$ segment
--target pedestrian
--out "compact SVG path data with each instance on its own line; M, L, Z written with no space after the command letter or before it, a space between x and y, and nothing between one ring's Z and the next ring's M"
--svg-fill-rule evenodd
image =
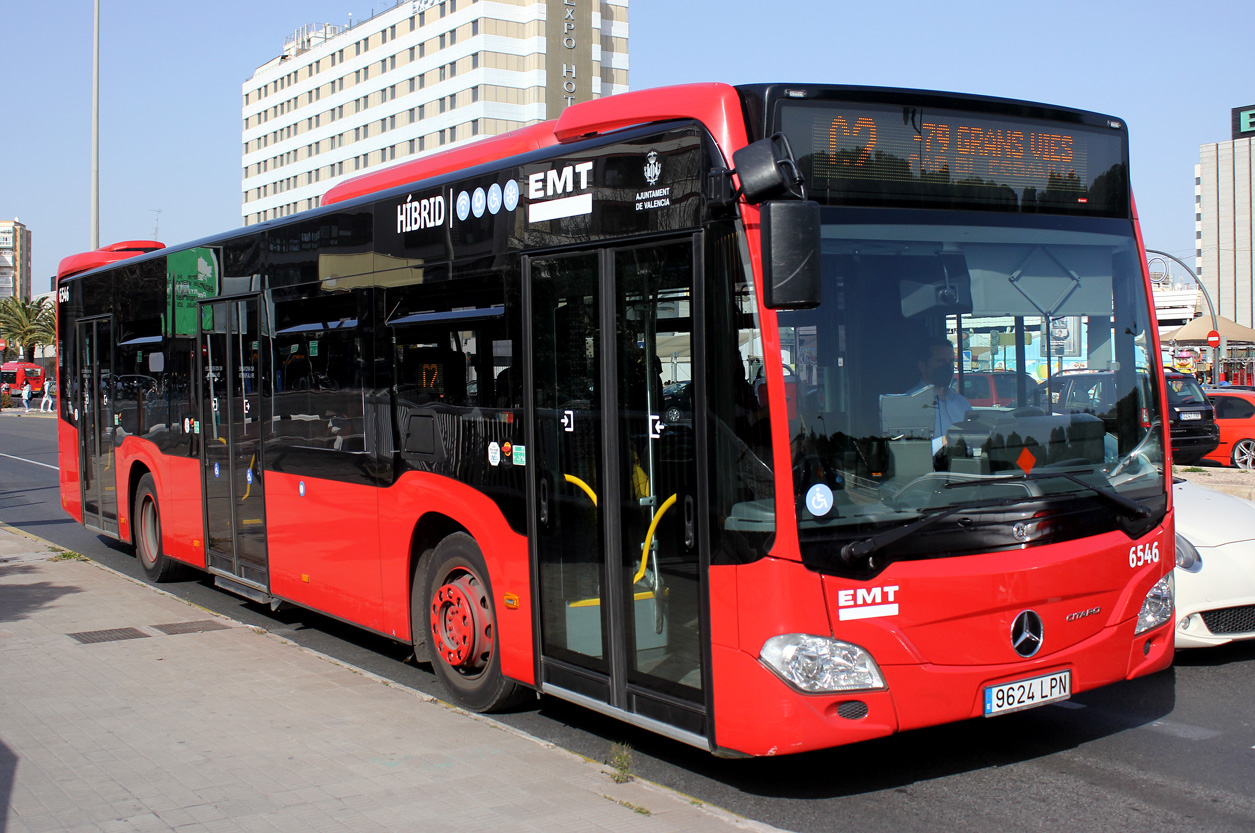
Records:
M30 405L32 394L32 387L29 380L25 380L23 384L21 394L26 414L30 412Z
M43 391L43 396L41 400L40 409L41 413L45 411L51 413L54 409L53 388L55 384L55 380L50 378L45 380Z

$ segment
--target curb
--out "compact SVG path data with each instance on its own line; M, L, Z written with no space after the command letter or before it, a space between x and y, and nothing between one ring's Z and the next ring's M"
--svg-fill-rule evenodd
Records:
M128 575L88 557L83 557L91 566L202 612L249 630L328 663L338 666L375 682L405 693L418 700L438 705L453 713L481 723L584 764L594 766L610 780L612 769L605 763L567 749L496 720L490 716L472 712L407 685L387 678L314 649L303 646L286 637L262 627L241 622L227 615L208 609L159 587ZM703 813L735 828L760 833L780 833L780 829L745 817L716 805L692 797L664 785L633 775L630 781L620 785L608 780L602 797L612 800L610 793L629 784L635 784L647 790L665 795L674 800L686 803ZM9 532L56 551L66 550L43 538L0 521L0 532Z

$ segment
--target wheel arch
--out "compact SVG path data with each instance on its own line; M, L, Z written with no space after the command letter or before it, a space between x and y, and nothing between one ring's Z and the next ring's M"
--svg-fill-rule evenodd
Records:
M126 524L127 532L125 542L136 545L134 514L136 496L140 482L145 475L152 475L154 482L154 491L160 495L159 485L157 481L157 475L144 461L136 460L131 465L129 469L126 496L126 517L132 521Z
M432 551L444 538L459 532L465 533L475 539L474 535L464 526L443 513L433 511L422 514L416 522L411 536L409 574L409 578L411 591Z

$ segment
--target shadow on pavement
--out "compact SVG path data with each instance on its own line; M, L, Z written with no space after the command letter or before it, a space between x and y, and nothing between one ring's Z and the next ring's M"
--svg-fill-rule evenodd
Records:
M29 583L15 583L7 581L0 585L0 622L14 621L25 618L35 611L67 595L82 592L79 588L48 581ZM0 577L8 580L14 577L33 573L37 571L35 565L18 563L0 566Z
M4 742L0 740L0 833L4 833L7 828L7 820L11 803L12 792L15 781L18 757Z
M1177 651L1174 656L1174 665L1186 667L1215 667L1255 660L1255 640L1246 640L1226 644L1221 646Z
M662 767L677 767L721 783L748 795L809 800L844 797L907 787L912 784L1022 762L1054 754L1161 719L1175 708L1175 672L1170 669L1148 677L1120 683L1076 696L1071 705L1084 704L1084 709L1050 706L991 719L974 719L954 724L911 731L880 739L819 752L743 760L724 760L562 702L546 698L540 710L553 720L565 722L604 739L607 756L612 742L629 743L639 754L655 758ZM661 773L651 777L650 764L642 760L636 772L643 777L670 782L674 779Z

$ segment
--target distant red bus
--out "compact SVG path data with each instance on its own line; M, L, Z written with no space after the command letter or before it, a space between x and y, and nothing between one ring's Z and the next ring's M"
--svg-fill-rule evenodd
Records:
M18 393L26 381L30 382L34 393L42 393L44 382L44 371L42 367L34 363L18 361L12 361L0 364L0 385L14 394Z
M319 208L172 248L132 244L66 258L59 277L61 497L66 511L89 527L131 543L155 580L190 565L258 604L300 604L413 646L462 707L498 710L530 692L565 699L721 755L782 755L1035 706L1167 667L1172 657L1174 535L1162 372L1147 271L1128 180L1128 133L1120 120L1081 111L976 96L841 86L704 84L634 92L568 107L558 119L336 184ZM949 390L957 359L966 373L999 369L1045 382L1066 356L1111 373L1116 411L1102 416L1027 400L1030 384L980 406Z

